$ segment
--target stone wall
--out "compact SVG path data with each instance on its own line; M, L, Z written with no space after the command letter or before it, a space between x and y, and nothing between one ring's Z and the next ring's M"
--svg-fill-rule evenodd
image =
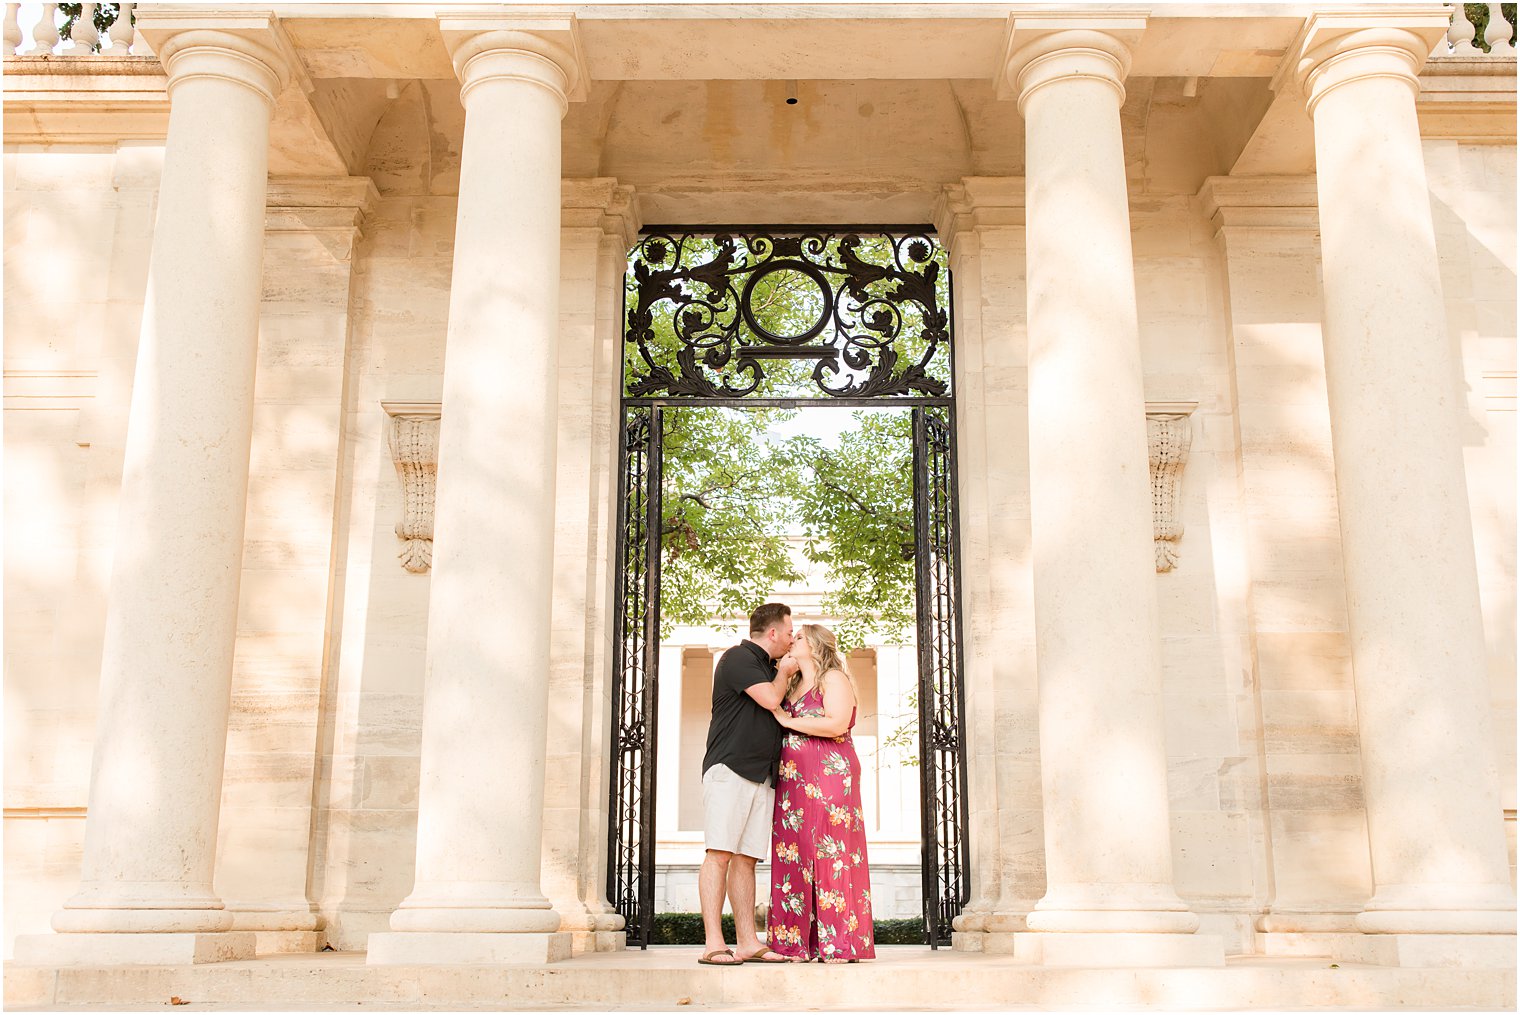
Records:
M118 145L7 146L4 154L5 224L4 372L5 542L5 955L16 934L47 929L49 916L78 883L91 760L108 578L117 533L115 504L121 476L126 424L162 160L162 144L124 142Z
M1462 375L1459 379L1468 413L1463 432L1490 676L1495 705L1494 730L1498 737L1502 803L1505 808L1512 871L1515 863L1516 762L1516 233L1516 152L1513 146L1464 144L1453 141L1426 141L1425 156L1450 334L1459 352Z

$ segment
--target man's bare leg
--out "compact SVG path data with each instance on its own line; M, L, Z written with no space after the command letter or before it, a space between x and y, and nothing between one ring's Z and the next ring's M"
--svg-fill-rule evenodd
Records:
M758 937L755 918L756 876L756 858L737 853L732 856L728 872L728 896L733 908L736 933L736 957L747 959L759 952L764 946ZM764 961L780 961L777 956Z
M705 938L704 955L722 951L727 947L722 930L721 918L726 884L729 878L734 854L715 850L707 850L699 872L699 893ZM740 959L720 954L713 955L710 961L723 964L737 964ZM750 935L754 938L753 915L753 861L751 860L751 902Z

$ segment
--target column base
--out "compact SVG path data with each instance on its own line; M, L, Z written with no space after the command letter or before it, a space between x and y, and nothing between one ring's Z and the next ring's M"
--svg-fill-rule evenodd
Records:
M591 953L621 951L626 949L626 932L620 930L616 931L579 931L571 932L572 942L572 954L577 955Z
M1337 961L1414 968L1516 968L1516 934L1390 934L1338 935L1329 956Z
M56 966L175 965L199 964L252 959L256 953L256 934L244 931L198 933L64 933L21 935L16 938L14 949L15 961L22 964Z
M1320 911L1308 912L1274 911L1259 916L1256 921L1256 930L1265 933L1305 933L1320 934L1359 933L1356 926L1357 913L1352 911Z
M232 915L232 929L239 931L252 931L255 935L258 954L312 953L322 950L327 943L323 917L312 908L263 906L247 903L227 902L227 911Z
M1200 921L1197 915L1185 909L1175 910L1036 910L1028 914L1027 925L1030 931L1060 934L1088 934L1191 935L1197 931Z
M1513 935L1516 930L1516 910L1374 910L1370 909L1356 916L1355 927L1363 933L1377 935Z
M1365 937L1359 932L1325 932L1278 931L1257 934L1257 949L1260 954L1275 957L1305 958L1309 957L1328 958L1334 955L1337 947L1346 941Z
M519 932L391 932L369 935L367 965L536 965L569 960L573 953L572 934L558 931L547 933Z
M284 930L271 930L267 931L253 931L256 941L257 954L290 954L313 953L321 951L327 945L326 930L308 931Z
M1261 915L1255 922L1256 953L1276 957L1330 957L1336 944L1344 939L1363 936L1356 926L1356 913L1349 911L1274 911Z
M1051 967L1114 968L1223 967L1225 963L1224 939L1213 935L1153 933L1056 933L1025 932L987 935L983 950L996 950L1025 961Z

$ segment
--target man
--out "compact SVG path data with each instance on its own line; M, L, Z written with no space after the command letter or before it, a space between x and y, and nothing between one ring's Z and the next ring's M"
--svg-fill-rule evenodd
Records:
M703 768L704 827L706 851L698 879L705 938L702 964L734 965L746 962L787 962L760 942L755 927L756 864L770 849L775 786L783 732L771 713L783 700L787 682L799 664L787 654L793 642L791 611L784 603L765 603L751 614L749 638L723 654L714 672L711 719ZM736 945L732 951L725 944L721 923L725 887L735 915Z

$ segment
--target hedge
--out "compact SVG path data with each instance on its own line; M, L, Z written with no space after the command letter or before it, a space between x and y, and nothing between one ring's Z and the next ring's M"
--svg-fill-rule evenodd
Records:
M700 913L687 912L656 913L651 934L651 944L664 945L699 945L704 943L705 937ZM874 921L875 943L885 945L908 944L926 944L927 940L922 918L884 919ZM732 915L726 914L722 918L725 941L732 942L736 939Z

